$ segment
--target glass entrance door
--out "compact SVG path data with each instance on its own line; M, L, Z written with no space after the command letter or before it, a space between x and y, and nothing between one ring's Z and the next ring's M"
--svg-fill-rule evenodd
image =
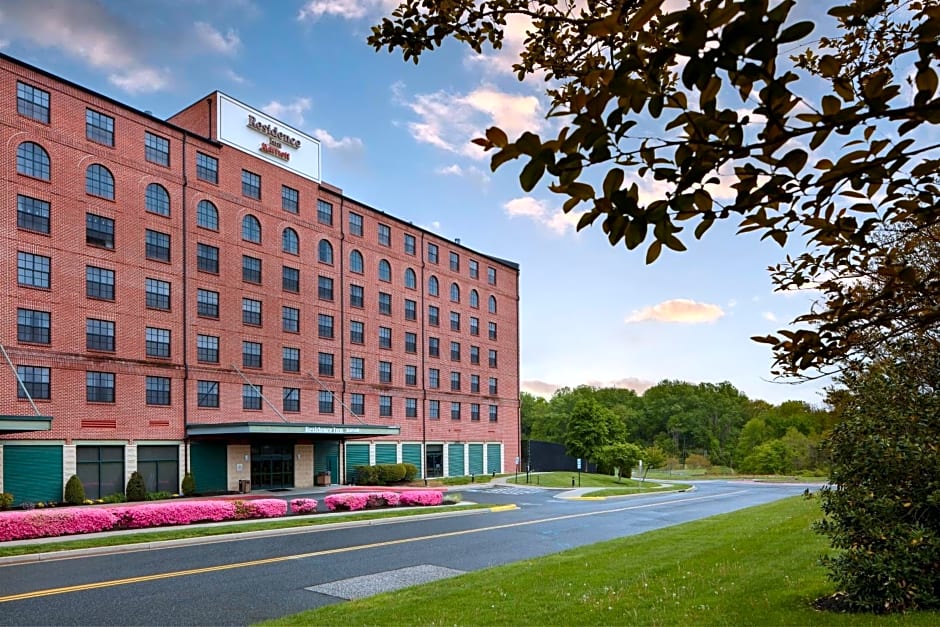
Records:
M294 484L294 460L292 444L253 444L251 448L251 479L252 489L273 489L292 488Z
M427 477L443 477L443 444L426 444L426 459Z

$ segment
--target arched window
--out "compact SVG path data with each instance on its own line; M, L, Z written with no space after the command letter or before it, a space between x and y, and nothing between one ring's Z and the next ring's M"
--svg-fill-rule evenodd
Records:
M17 153L17 173L26 175L45 180L50 180L51 172L51 167L49 155L42 146L33 142L23 142L18 146Z
M242 221L242 240L255 243L261 243L261 225L257 218L251 215L246 215Z
M415 271L411 268L406 268L404 276L404 284L407 289L416 289L416 276Z
M113 201L115 193L113 176L109 170L100 164L91 164L86 170L86 193Z
M170 199L167 190L162 186L156 183L152 183L147 186L145 194L145 206L147 211L153 213L165 216L170 216Z
M471 289L469 296L469 303L472 308L479 308L479 297L478 293L476 289Z
M432 296L439 296L439 283L437 278L433 275L429 277L428 284L428 294Z
M299 254L299 238L296 232L292 228L288 227L282 231L282 250L286 253L295 255Z
M488 307L488 311L493 314L497 313L497 304L495 296L491 295L489 298Z
M452 302L459 303L460 301L460 289L457 283L452 283L450 289L450 299Z
M387 282L391 282L391 268L389 262L384 259L379 260L378 272L378 276L379 280Z
M354 273L361 274L364 272L364 263L362 254L357 250L352 250L350 253L349 263L350 267L350 271Z
M323 263L332 264L333 262L333 248L330 242L325 239L320 239L318 246L318 260Z
M197 226L218 231L218 211L214 204L207 200L201 200L197 206Z

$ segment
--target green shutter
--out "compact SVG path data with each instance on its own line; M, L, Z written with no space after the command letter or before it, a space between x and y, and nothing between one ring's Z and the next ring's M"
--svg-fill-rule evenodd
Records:
M346 479L348 483L356 483L356 472L355 470L357 466L369 466L369 444L346 444Z
M196 492L202 494L227 491L227 445L223 442L192 442L190 449L190 469L194 479Z
M61 445L12 445L8 444L3 447L3 464L4 492L13 494L15 504L26 502L51 501L60 502L63 498L63 462Z
M471 475L480 475L484 474L483 453L483 444L468 444L469 454L469 470Z
M415 465L418 470L418 478L424 477L423 470L421 445L416 443L409 444L407 443L402 445L402 463L409 463Z
M487 447L486 451L487 455L487 473L501 473L501 444L497 443L491 443L486 445Z
M397 445L387 443L375 444L375 464L393 464L397 463Z
M465 472L465 461L464 444L448 444L448 476L453 477L463 476Z

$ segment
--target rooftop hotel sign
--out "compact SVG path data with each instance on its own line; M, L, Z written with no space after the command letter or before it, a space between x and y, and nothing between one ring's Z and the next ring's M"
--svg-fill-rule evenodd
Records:
M219 141L251 154L317 182L321 181L320 166L320 142L314 138L231 98L221 93L217 93L217 137Z

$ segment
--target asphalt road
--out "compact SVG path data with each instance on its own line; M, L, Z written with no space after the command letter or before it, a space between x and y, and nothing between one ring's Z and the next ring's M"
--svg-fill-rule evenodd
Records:
M518 509L416 520L398 519L327 530L313 528L297 533L215 540L203 544L13 565L0 566L0 625L244 625L419 582L545 555L566 549L670 526L802 493L806 486L713 481L697 483L695 491L593 501L559 499L558 492L531 487L500 486L465 491L464 500L497 504L516 504Z

